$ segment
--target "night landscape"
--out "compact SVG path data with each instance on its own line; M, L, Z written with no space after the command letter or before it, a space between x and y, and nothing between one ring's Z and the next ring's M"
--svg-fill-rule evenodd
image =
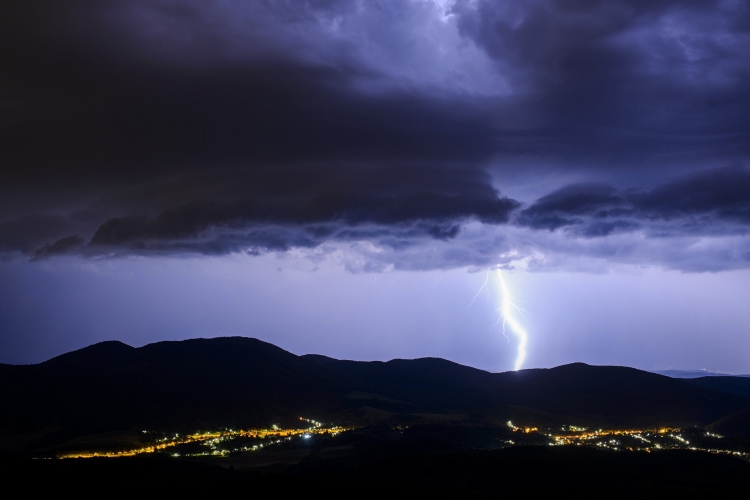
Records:
M750 1L598 0L256 0L27 0L0 4L0 465L7 484L21 486L30 495L229 495L363 497L510 498L571 495L585 498L678 497L747 498L750 493Z

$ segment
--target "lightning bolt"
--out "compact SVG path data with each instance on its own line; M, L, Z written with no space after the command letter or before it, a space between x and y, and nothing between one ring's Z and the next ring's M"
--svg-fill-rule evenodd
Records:
M505 336L505 329L507 324L513 332L519 339L518 351L514 367L515 372L520 369L526 357L526 347L528 335L525 330L517 320L515 314L516 311L522 312L521 308L516 305L512 296L509 291L501 272L498 268L497 276L502 296L501 299L501 305L499 309L501 316L498 320L502 319L503 325L503 333Z
M479 296L483 290L487 285L489 282L489 269L487 272L486 279L484 283L477 292L468 307L467 306L467 311L468 311Z

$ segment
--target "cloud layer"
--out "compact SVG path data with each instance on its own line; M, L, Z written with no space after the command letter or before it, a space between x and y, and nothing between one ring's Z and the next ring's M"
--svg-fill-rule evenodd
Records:
M353 271L395 267L426 269L505 264L521 261L539 269L596 268L600 262L622 262L690 270L720 270L747 266L750 178L746 167L750 149L750 6L742 1L444 1L410 0L376 2L312 1L211 2L158 0L100 2L28 0L0 6L0 253L38 259L69 253L83 256L252 253L304 250L310 258L340 256ZM521 189L534 193L529 200L503 194Z

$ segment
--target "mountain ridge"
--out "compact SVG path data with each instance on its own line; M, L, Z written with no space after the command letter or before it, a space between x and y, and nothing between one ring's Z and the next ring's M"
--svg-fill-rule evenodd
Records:
M117 341L98 343L34 365L0 365L0 389L4 395L5 411L0 412L0 427L6 435L34 435L42 429L56 429L57 441L81 435L129 429L191 430L223 427L249 427L296 421L302 416L353 423L365 421L413 421L433 418L460 419L484 425L503 425L508 419L531 424L566 424L608 426L705 425L750 407L750 398L631 368L573 363L552 368L491 373L439 358L397 359L384 362L339 360L321 355L296 355L269 343L244 336L159 342L135 348Z

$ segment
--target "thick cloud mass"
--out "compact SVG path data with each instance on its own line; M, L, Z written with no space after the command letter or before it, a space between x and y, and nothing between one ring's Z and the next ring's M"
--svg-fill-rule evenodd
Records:
M92 257L132 254L223 254L235 252L302 251L312 258L336 258L352 270L427 269L506 264L522 261L534 269L595 268L602 262L624 262L698 271L747 267L750 257L750 173L750 5L743 1L501 1L397 0L378 2L320 1L26 1L0 5L0 251L4 259L19 255L38 260L64 254Z
M517 223L537 229L548 229L569 228L588 236L604 236L616 230L625 231L640 229L647 229L660 235L689 233L702 234L745 234L750 228L750 169L731 168L702 172L661 185L649 191L639 192L629 191L618 193L614 187L596 184L581 184L568 186L543 197L531 206L520 212Z
M490 185L486 173L454 169L404 167L343 169L309 167L303 171L282 169L269 178L226 172L233 179L232 187L222 178L213 199L184 202L162 211L153 217L132 215L107 220L95 232L88 248L93 252L113 247L145 252L151 250L192 250L209 253L225 253L255 246L273 250L286 250L292 247L314 247L329 239L378 239L391 246L408 244L409 239L421 238L452 239L458 232L460 223L472 218L491 225L508 222L510 212L520 205L516 201L500 196ZM179 185L167 187L180 192L187 187Z

